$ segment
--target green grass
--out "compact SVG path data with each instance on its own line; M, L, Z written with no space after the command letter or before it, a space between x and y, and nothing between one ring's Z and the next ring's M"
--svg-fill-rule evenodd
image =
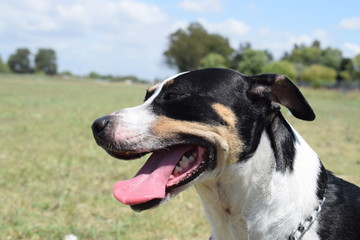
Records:
M166 239L170 240L183 239L205 239L209 236L210 230L201 209L199 200L193 188L182 193L169 203L154 210L136 213L116 201L112 196L113 185L116 181L133 176L143 161L121 162L111 158L95 144L90 129L93 120L112 111L141 103L147 86L141 85L103 84L86 81L68 81L45 77L9 75L0 75L0 190L1 194L0 219L0 239L61 239L66 235L72 233L81 239ZM354 92L345 95L334 91L304 89L303 91L318 115L315 122L303 122L285 114L293 125L319 154L326 167L346 179L359 184L360 160L360 93Z

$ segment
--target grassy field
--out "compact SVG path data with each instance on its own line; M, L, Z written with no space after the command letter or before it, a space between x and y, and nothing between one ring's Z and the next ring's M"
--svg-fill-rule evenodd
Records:
M67 81L44 77L0 75L0 190L1 194L0 219L0 239L63 239L66 234L75 234L79 240L86 239L172 239L207 239L210 232L195 191L191 189L182 193L169 203L154 210L136 213L116 201L112 196L113 184L118 180L132 177L140 167L143 161L121 162L111 158L95 144L90 129L91 122L98 117L123 107L136 105L142 102L146 86L142 85L102 84L86 81ZM304 89L303 91L317 114L316 122L305 122L294 119L285 109L284 113L293 125L319 154L326 167L347 180L360 184L360 92L353 92L345 94L334 91Z

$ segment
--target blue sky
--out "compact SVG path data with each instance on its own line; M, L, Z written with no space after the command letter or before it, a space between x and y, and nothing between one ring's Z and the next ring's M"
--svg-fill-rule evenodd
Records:
M270 1L260 0L249 1L235 0L121 0L20 0L13 1L0 0L0 55L4 61L18 47L27 47L34 53L40 48L53 48L57 51L59 71L68 70L77 74L85 74L94 71L104 74L123 75L132 74L146 79L165 78L175 73L175 69L169 69L164 63L163 53L167 46L167 36L179 28L186 28L190 22L200 22L210 33L218 33L229 39L233 48L237 49L241 42L251 42L254 48L269 50L277 59L296 43L311 44L315 39L320 40L323 47L331 46L341 49L346 57L352 57L360 53L360 0L327 1L323 0L311 1L307 0L297 1L274 0Z

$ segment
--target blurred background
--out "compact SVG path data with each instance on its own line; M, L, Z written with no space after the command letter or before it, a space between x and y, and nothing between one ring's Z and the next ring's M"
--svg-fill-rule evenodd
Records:
M292 1L178 0L174 1L134 0L24 0L12 1L0 0L0 189L1 193L0 220L0 239L207 239L210 231L194 189L187 190L165 206L139 214L115 201L112 196L112 187L117 180L133 177L144 161L121 162L111 158L95 144L90 129L92 120L121 108L141 104L147 87L179 72L208 67L220 67L231 68L250 75L268 72L285 74L298 84L317 114L315 122L303 122L295 119L284 109L285 116L318 153L326 168L349 181L360 184L360 62L360 2L355 0L335 1Z
M354 0L341 2L315 1L305 1L297 2L279 1L185 0L172 1L100 0L74 0L70 1L40 0L36 1L22 0L18 1L0 1L1 14L0 19L1 65L8 63L10 70L17 72L44 72L48 74L71 74L81 76L94 75L109 76L134 76L140 79L150 81L157 79L163 79L177 72L212 65L235 68L247 73L252 74L276 68L295 69L290 76L300 79L305 70L316 72L328 72L325 78L350 80L359 78L360 52L359 34L360 29L359 2ZM53 57L53 63L57 66L44 66L44 59ZM286 62L276 63L281 60L289 62L296 66L291 66ZM1 66L2 72L6 71L6 66ZM16 60L23 63L16 67ZM305 73L304 80L309 78Z

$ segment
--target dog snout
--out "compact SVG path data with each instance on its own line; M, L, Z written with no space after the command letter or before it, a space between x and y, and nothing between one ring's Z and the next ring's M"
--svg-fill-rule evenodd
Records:
M116 122L117 122L117 117L112 115L106 115L95 120L92 125L91 127L95 138L97 138L101 135L106 135L106 132L112 131L111 130Z

